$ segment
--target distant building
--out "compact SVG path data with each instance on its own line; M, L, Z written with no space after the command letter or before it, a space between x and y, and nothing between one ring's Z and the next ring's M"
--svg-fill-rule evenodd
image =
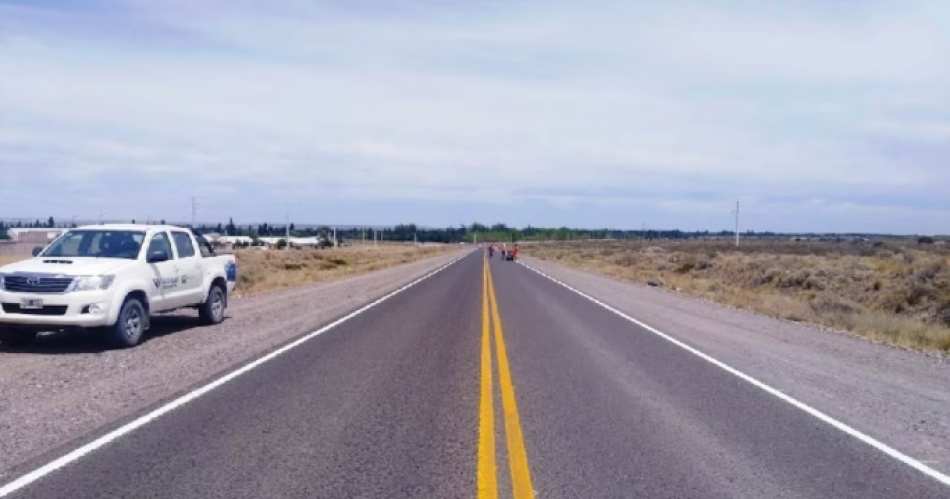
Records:
M57 238L68 229L62 228L11 228L7 230L8 235L13 242L22 243L46 244Z
M302 238L290 237L289 242L292 247L316 247L320 245L321 239L316 237ZM286 238L282 237L262 237L258 239L270 248L277 247L280 241Z
M222 236L216 240L218 242L224 244L232 245L237 243L244 244L250 244L253 242L253 238L246 236Z

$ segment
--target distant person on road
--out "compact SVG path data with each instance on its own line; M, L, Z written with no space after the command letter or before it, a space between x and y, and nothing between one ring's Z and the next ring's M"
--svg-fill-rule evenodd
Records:
M488 250L489 258L490 260L493 256L494 250L494 244L491 244L488 246Z
M513 259L515 260L518 258L519 248L518 244L515 244L512 253Z
M505 260L507 251L507 247L505 242L501 246L501 256L503 260Z

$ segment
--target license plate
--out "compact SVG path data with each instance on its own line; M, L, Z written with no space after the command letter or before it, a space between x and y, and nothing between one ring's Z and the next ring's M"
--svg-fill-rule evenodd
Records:
M42 299L21 299L21 309L31 309L29 310L38 309L42 309L44 305Z

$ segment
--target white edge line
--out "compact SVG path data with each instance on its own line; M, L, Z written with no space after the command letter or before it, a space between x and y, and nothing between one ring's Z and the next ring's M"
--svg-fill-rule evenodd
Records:
M524 263L518 262L524 267L581 296L586 299L660 337L689 352L795 407L899 461L936 480L944 485L950 486L950 476L928 466L922 462L903 453L844 423L835 419L816 409L690 346L664 333L557 279Z
M242 375L288 351L348 321L400 293L433 276L469 255L465 254L372 302L325 326L233 371L150 412L20 477L0 488L0 499L7 496L66 466L170 412L192 401L218 387Z

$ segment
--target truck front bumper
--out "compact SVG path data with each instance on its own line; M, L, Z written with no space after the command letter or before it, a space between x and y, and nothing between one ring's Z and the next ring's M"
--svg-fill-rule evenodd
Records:
M109 316L111 305L111 294L100 291L91 291L60 294L35 294L0 291L0 325L10 325L41 329L58 329L75 327L84 328L91 328L109 325ZM28 300L42 300L42 308L28 309L21 306Z

